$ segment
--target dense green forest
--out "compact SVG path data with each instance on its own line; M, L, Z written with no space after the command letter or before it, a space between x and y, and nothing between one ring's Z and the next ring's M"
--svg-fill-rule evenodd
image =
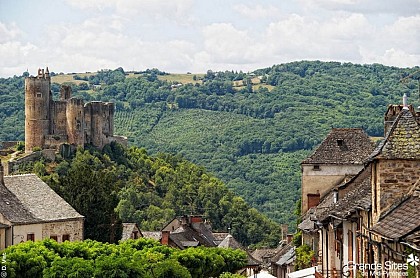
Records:
M32 170L45 181L80 213L85 216L84 229L86 238L106 242L117 242L121 237L121 222L137 222L141 231L159 231L176 216L189 215L203 215L211 224L213 231L227 232L229 230L235 238L245 246L254 245L276 246L280 238L280 226L248 205L243 198L236 196L226 187L224 183L209 173L201 166L197 166L178 155L160 154L151 157L144 149L136 147L125 148L113 142L101 151L92 148L87 150L79 149L72 158L64 159L58 157L54 162L38 161L22 170Z
M119 244L109 244L88 240L81 242L70 242L58 243L53 240L48 239L35 242L30 241L9 247L4 250L2 259L6 262L2 264L5 269L2 273L2 277L28 277L34 278L41 277L51 278L64 277L70 277L89 278L93 277L162 278L194 278L217 277L233 277L228 273L233 273L247 265L247 256L244 251L221 248L191 248L184 250L178 250L162 245L155 241L144 239L123 241ZM7 275L3 276L4 271Z
M300 163L333 127L362 127L373 137L383 136L383 115L389 103L400 103L403 93L407 93L410 103L418 106L417 77L401 79L417 72L420 67L408 68L387 67L379 64L367 65L334 62L302 61L278 65L248 73L230 71L220 72L209 71L204 75L192 77L191 82L168 80L170 75L155 69L129 75L122 68L101 71L96 74L72 77L79 83L71 85L75 94L89 100L115 101L116 105L115 126L116 134L128 136L131 144L143 147L152 155L161 152L179 154L192 161L205 167L225 182L227 186L247 202L279 223L294 223L293 207L299 197L300 181ZM0 139L23 139L23 77L0 79L0 94L6 97L0 109ZM54 93L58 94L59 84L53 84ZM100 85L101 89L92 90L92 85Z

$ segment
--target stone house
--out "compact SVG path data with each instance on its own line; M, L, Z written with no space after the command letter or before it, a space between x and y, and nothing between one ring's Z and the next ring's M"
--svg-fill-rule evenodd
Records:
M0 250L12 245L29 240L35 241L50 238L59 242L83 240L83 231L84 217L75 210L63 199L59 196L46 184L34 174L30 174L10 176L4 176L2 166L0 166Z
M136 223L123 223L123 228L121 240L136 239L143 237L143 235Z
M302 222L299 226L307 237L317 237L319 242L317 250L318 270L324 277L337 276L355 277L359 275L366 276L375 276L378 270L382 271L380 275L398 277L404 276L408 268L407 259L410 254L414 260L420 253L420 219L419 215L420 199L420 136L419 115L411 106L401 105L390 105L385 115L385 137L376 148L363 163L362 169L353 177L333 187L320 199L320 203L305 213ZM374 266L367 270L365 266ZM417 278L420 269L417 269ZM392 267L398 266L399 270Z

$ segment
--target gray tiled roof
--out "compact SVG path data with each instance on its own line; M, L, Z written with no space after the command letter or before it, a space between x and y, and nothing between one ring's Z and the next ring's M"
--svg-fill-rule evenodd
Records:
M409 110L402 110L395 120L392 126L386 135L384 139L378 146L372 154L370 159L376 158L374 157L389 159L420 159L420 128L413 115Z
M138 228L136 223L122 223L123 227L122 235L121 240L125 240L130 239L133 232L133 231L137 231L139 232L138 236L140 237L143 236L141 231Z
M218 247L224 248L239 249L244 249L242 245L231 235L229 234L219 245L218 243Z
M367 134L361 128L333 128L326 138L324 140L310 156L301 163L304 164L362 164L365 159L369 157L374 148L374 145Z
M50 187L34 174L24 174L26 175L5 176L4 181L5 185L10 192L22 203L24 207L33 217L42 221L56 221L69 219L82 218L82 216L63 199L50 188Z
M38 219L31 214L14 194L7 189L4 185L0 183L0 213L10 222L19 224L24 223L35 223L41 221Z
M411 234L419 230L420 228L420 219L419 215L420 199L420 178L419 181L414 185L412 190L408 194L407 198L383 214L382 218L373 226L372 231L373 231L387 238L391 239L396 240Z
M382 235L387 238L394 239L398 239L412 232L420 227L420 219L419 215L420 199L419 197L411 197L404 202L397 208L387 215L376 224L372 229L373 231L378 233Z
M316 207L315 212L316 219L320 221L324 221L330 216L335 216L343 219L350 215L357 210L368 210L371 206L371 167L367 167L359 172L358 174L349 181L343 185L330 191L323 199L320 204ZM344 192L341 197L340 196L335 204L333 201L333 190L339 190Z
M199 245L203 246L212 247L216 247L216 244L214 242L214 238L211 234L211 231L203 231L208 228L202 223L199 223L203 225L197 225L193 228L188 225L184 224L180 227L174 231L170 233L169 237L178 247L182 249L185 247L184 243L191 242L195 242L199 243Z
M218 245L230 234L226 232L214 232L213 235L215 244Z
M293 247L291 246L284 255L282 255L276 263L276 264L280 266L285 265L287 265L293 262L295 255L295 247Z
M154 239L155 240L160 241L160 240L162 236L162 232L158 231L142 231L142 234L144 238Z

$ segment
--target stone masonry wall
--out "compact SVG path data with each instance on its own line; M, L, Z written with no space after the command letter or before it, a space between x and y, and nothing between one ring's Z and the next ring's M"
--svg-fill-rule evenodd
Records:
M387 209L394 203L407 194L414 184L420 177L420 161L411 160L382 160L378 162L377 174L378 180L376 196L378 197L379 211L381 213Z
M83 219L75 219L77 220L72 220L57 222L44 223L42 229L42 238L49 238L52 236L57 236L57 241L62 242L63 235L70 235L70 241L79 241L83 240Z

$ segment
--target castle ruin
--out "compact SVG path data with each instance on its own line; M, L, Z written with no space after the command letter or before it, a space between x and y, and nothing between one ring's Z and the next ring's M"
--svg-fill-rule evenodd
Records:
M25 78L25 148L26 152L32 152L35 147L43 149L59 149L61 145L66 144L82 147L87 144L102 149L105 145L115 141L125 145L127 144L127 138L120 136L114 136L114 115L115 107L113 103L97 101L86 103L81 99L73 97L71 87L63 85L60 90L60 100L53 100L51 89L51 79L48 68L40 70L39 68L37 76L33 76Z

